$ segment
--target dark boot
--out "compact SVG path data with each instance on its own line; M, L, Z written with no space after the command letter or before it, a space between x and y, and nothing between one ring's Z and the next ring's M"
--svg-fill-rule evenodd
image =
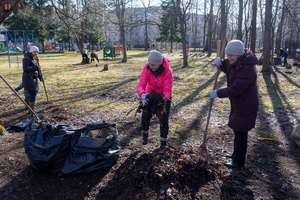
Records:
M149 130L145 131L142 131L143 139L142 140L142 144L145 145L148 143Z

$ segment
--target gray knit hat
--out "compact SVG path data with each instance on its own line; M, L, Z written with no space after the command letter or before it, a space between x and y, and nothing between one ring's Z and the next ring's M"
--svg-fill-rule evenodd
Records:
M162 64L163 56L162 58L162 53L156 50L154 50L150 52L148 58L148 63L151 64L160 64L158 65Z
M35 51L39 52L39 50L37 46L31 46L30 50L29 51L30 53Z
M243 43L239 40L232 40L230 41L229 41L225 49L225 54L239 55L243 55L244 54L244 50L245 48Z

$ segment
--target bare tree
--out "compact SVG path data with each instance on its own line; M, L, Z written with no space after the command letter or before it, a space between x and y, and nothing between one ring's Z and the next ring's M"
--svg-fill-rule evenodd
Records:
M252 13L251 30L251 37L250 46L250 50L255 53L256 41L256 31L257 15L257 0L253 0L252 5Z
M145 51L148 50L149 50L150 46L149 47L148 28L148 8L150 7L151 1L149 0L147 0L147 3L146 0L141 0L141 2L144 8L144 18L145 34L145 42L144 40L145 44L144 42L145 47Z
M115 18L111 18L111 23L116 25L120 33L121 43L124 48L122 62L127 62L126 40L126 34L125 30L126 26L128 26L130 15L129 17L129 13L126 14L126 12L127 4L131 2L131 0L109 0L107 3L108 7L111 8L110 13L111 11L111 15L115 16Z
M265 30L264 35L263 54L263 66L261 72L270 72L271 70L270 64L271 58L270 54L271 50L271 42L272 38L270 37L271 35L272 26L271 22L272 18L272 6L273 0L266 0L265 11Z
M282 37L283 33L283 25L285 21L285 17L286 13L285 8L285 0L282 0L281 19L280 17L280 19L277 30L276 34L275 43L275 51L278 56L279 54L279 50L281 46Z
M203 47L203 53L205 52L206 48L205 49L206 43L206 33L207 35L206 30L208 18L207 11L207 1L204 1L204 17L203 32L203 45L202 43Z
M239 8L238 23L238 28L237 35L237 39L242 40L242 30L243 14L243 5L244 7L243 2L243 0L239 0Z
M225 0L221 0L221 27L220 32L221 48L223 50L225 48L226 40L227 22L226 4ZM221 51L221 53L220 57L224 58L225 56L225 55L224 51Z
M182 42L183 56L183 67L187 67L188 65L188 57L186 48L187 44L186 35L187 26L186 21L188 20L187 15L188 11L189 11L192 0L176 0L176 4L177 12L180 23L180 30Z
M206 42L208 52L207 56L210 57L212 53L212 36L213 24L213 20L214 16L213 14L214 0L210 0L210 7L209 18L208 25L207 40L207 44Z
M84 17L82 16L86 16L81 12L85 9L78 9L79 5L78 4L76 8L73 3L67 0L65 1L61 1L60 4L56 5L53 0L49 0L54 8L57 15L62 22L66 25L73 35L75 39L75 41L80 51L83 51L84 33L84 27L82 27L82 21L84 21ZM62 9L58 7L61 5Z
M195 5L194 3L195 9L195 13L192 14L192 36L194 48L194 52L196 52L197 42L198 36L197 38L198 34L198 0L196 0Z

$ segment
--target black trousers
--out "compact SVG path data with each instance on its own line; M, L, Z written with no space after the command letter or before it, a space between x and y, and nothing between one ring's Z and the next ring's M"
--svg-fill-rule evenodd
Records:
M235 136L234 139L234 150L232 155L233 157L233 162L238 165L240 166L244 166L245 164L246 155L247 151L247 146L248 132L244 132L234 131Z
M168 133L169 129L169 117L171 101L169 99L166 103L166 113L163 114L161 119L160 120L160 137L163 138L167 138ZM145 131L149 130L150 125L150 121L152 117L153 114L148 112L143 111L142 116L142 130Z
M99 64L99 60L98 57L91 57L91 61L93 61L95 58Z

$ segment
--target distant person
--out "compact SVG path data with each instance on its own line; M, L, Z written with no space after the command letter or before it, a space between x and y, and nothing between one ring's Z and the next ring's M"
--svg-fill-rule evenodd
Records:
M93 50L90 56L91 56L91 62L95 61L93 60L96 59L99 64L98 53L94 51L96 50Z
M288 53L282 48L278 51L280 52L279 56L281 59L284 58L284 62L283 60L284 63L284 66L287 66L287 61Z
M225 164L225 166L232 168L239 167L243 167L245 164L247 149L248 131L255 127L255 123L257 115L258 107L257 77L257 73L254 66L257 64L257 59L251 51L244 48L244 44L239 40L231 40L227 45L225 49L225 53L228 59L222 60L219 57L215 59L214 63L218 66L220 70L227 74L227 87L217 90L210 91L210 98L229 98L231 107L228 125L235 133L233 153L226 156L232 158L232 161Z
M160 123L160 139L161 143L160 148L164 150L167 146L167 139L169 128L169 116L171 101L172 93L173 77L173 73L170 67L169 62L170 62L167 58L163 57L161 52L154 50L149 53L148 57L148 61L143 67L140 77L137 89L139 95L142 99L142 106L147 106L149 102L148 101L147 96L153 91L159 94L163 94L163 100L165 103L165 111L159 119ZM144 145L148 143L148 138L150 125L150 121L152 117L153 113L151 111L147 111L143 110L142 115L142 133L143 137L142 144Z
M30 108L34 111L35 104L36 100L36 97L38 93L39 87L38 83L38 79L42 82L44 82L43 78L41 75L41 66L39 66L38 60L38 56L39 50L37 46L31 46L29 52L24 55L23 62L23 72L22 81L24 88L24 90L28 91L30 97L29 100L29 104Z
M23 92L25 98L24 100L29 106L30 95L28 91L24 89ZM24 86L22 82L18 87L13 90L18 91L24 88ZM25 108L26 109L28 109L26 105Z
M82 52L82 63L85 63L83 64L88 63L89 63L88 52L87 48L86 50L85 48Z

